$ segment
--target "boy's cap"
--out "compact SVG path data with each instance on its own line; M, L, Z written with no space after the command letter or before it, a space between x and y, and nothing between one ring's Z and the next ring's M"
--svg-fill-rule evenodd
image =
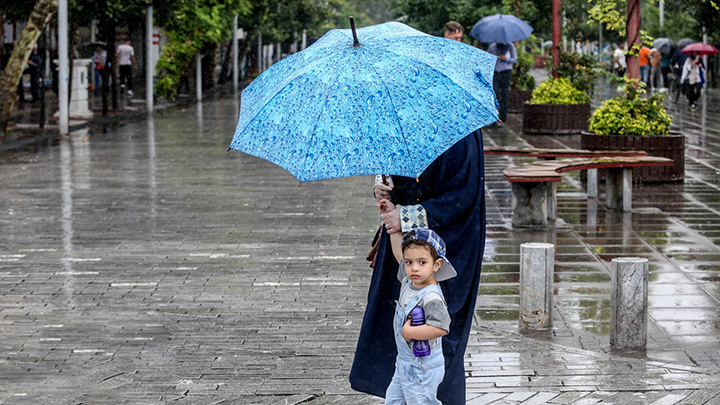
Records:
M457 275L456 271L446 256L446 245L442 238L435 232L429 229L423 228L417 228L412 231L405 234L402 239L402 243L409 240L421 240L426 242L434 248L439 257L443 259L443 263L440 269L436 272L435 277L437 281L443 281L454 277Z

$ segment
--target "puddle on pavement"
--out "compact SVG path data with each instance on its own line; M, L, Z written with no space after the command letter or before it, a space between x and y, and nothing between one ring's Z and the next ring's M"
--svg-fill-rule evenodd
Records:
M583 295L610 295L610 288L606 288L593 286L574 286L572 287L556 286L556 291L555 295L563 296L572 294Z
M481 275L481 287L483 283L519 283L519 272L514 273L499 273L495 274L491 273L486 273Z
M486 321L519 321L519 310L507 310L485 309L479 309L475 311L481 320Z
M597 264L583 263L567 263L563 264L555 264L555 273L562 272L606 272L606 271L603 265L598 263Z
M564 255L566 254L557 254L556 252L555 259L556 263L579 262L590 262L595 261L595 257L589 253L584 255L572 254Z
M482 268L481 274L484 273L519 273L519 263L490 264L483 263Z
M555 273L554 276L554 282L558 283L567 282L571 283L582 282L610 282L610 275L605 273Z
M591 249L598 254L621 254L625 255L644 254L649 254L653 253L653 249L648 246L596 246Z
M720 262L711 264L691 263L680 263L679 266L683 271L701 271L720 272Z

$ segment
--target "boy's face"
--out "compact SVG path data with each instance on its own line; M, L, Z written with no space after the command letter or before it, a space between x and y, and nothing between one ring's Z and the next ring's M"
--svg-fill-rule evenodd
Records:
M420 288L433 284L437 284L435 277L435 273L439 270L442 265L443 259L433 260L430 250L427 246L409 245L403 251L403 258L406 276L411 280L413 287Z

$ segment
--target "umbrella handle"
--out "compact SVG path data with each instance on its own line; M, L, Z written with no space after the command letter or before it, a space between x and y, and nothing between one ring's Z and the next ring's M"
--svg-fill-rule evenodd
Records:
M354 46L359 46L360 44L357 35L355 26L354 19L351 15L349 18L350 20L351 28L354 40L353 45Z

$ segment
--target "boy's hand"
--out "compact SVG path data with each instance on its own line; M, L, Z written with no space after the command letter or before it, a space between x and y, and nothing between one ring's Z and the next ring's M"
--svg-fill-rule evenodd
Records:
M409 318L403 325L401 329L401 334L406 341L409 342L413 339L407 336L409 331L412 326L411 325L411 321Z

